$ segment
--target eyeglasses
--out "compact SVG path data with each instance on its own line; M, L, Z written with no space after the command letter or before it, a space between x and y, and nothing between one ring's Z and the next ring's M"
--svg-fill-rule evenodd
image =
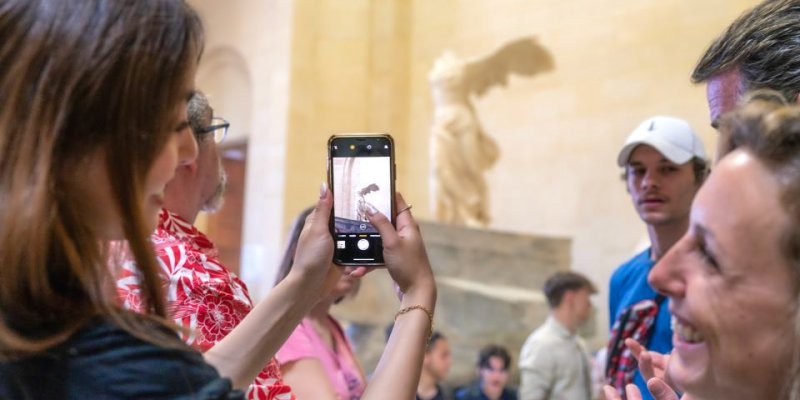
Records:
M227 132L231 124L223 118L219 117L215 117L211 119L211 124L198 132L198 136L204 135L208 133L213 133L213 138L214 142L218 144L223 142L227 134Z

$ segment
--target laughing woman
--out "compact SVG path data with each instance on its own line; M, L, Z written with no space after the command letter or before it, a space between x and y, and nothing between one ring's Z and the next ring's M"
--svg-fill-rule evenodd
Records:
M720 129L734 150L722 158L694 200L688 233L653 267L649 279L654 288L668 296L675 326L674 349L666 367L666 375L649 379L648 387L657 400L672 400L678 398L662 377L685 393L683 398L695 400L800 399L800 309L798 303L800 296L800 108L768 100L762 94L722 119ZM641 399L636 388L628 387L627 399ZM605 392L609 399L617 398L608 387Z

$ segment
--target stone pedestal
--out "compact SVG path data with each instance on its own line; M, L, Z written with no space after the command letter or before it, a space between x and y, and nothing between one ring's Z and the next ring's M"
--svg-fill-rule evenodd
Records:
M568 269L570 264L570 239L508 233L423 222L421 228L438 285L438 299L435 318L435 329L441 331L449 340L453 354L453 363L448 380L454 387L474 379L477 354L480 348L490 343L506 346L512 356L512 383L518 382L516 366L519 350L525 339L547 317L547 306L541 288L546 278L555 271ZM374 369L385 342L385 327L390 323L399 305L387 271L379 269L365 276L358 297L343 302L333 308L333 314L347 325L355 344L357 353L367 374Z

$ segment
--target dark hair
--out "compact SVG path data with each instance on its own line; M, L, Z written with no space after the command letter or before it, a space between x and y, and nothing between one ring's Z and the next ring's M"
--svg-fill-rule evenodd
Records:
M434 330L431 334L427 342L425 350L426 352L430 352L433 348L434 347L436 342L440 340L446 340L446 338L441 332Z
M142 181L179 121L174 120L176 108L184 99L183 87L203 47L202 26L195 12L181 0L7 0L0 2L0 266L0 358L36 353L64 340L93 317L103 315L139 338L158 344L175 343L145 320L167 324L159 270L148 236L150 232L141 208ZM102 243L102 236L86 219L87 208L72 171L100 150L104 151L113 201L120 218L128 249L138 265L144 311L152 317L143 317L120 309L112 287L116 277L111 272L108 246Z
M205 132L207 127L210 125L213 117L213 109L210 105L208 100L204 93L197 91L193 93L193 94L188 104L187 111L188 121L194 135L198 143L208 139L210 137L209 132Z
M504 347L494 344L490 344L480 350L478 357L478 364L477 364L479 368L490 368L490 363L489 361L491 357L498 357L502 359L504 364L504 369L509 369L511 361L510 353Z
M702 158L698 157L694 157L689 161L692 163L692 167L695 180L695 182L698 186L702 184L708 176L710 169L708 165L708 161ZM627 165L623 170L621 177L622 181L627 181L629 171Z
M692 75L692 80L697 83L736 69L741 77L742 91L763 88L769 88L779 91L788 99L794 101L800 92L800 22L800 3L796 0L767 0L741 15L713 42L698 62Z
M585 288L594 294L597 290L590 280L583 275L579 273L568 271L560 271L550 276L544 284L543 291L547 299L550 308L556 308L561 304L564 294L569 291L576 291Z
M276 275L275 285L281 282L290 272L292 268L299 238L307 218L313 211L315 207L309 207L301 211L295 219L289 231L283 256Z
M789 229L783 234L781 246L784 255L795 268L797 287L800 287L800 108L795 105L788 105L776 91L771 93L762 91L747 96L744 105L722 116L720 120L720 130L730 134L732 148L745 148L768 168L781 187L781 201L791 221ZM792 399L800 399L800 347L795 344L791 379L786 389ZM795 342L800 338L800 312L795 317Z

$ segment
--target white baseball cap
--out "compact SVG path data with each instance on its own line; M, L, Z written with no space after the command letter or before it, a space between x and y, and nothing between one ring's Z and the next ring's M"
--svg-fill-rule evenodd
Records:
M694 157L705 159L706 155L703 144L686 120L668 116L654 116L642 122L628 137L618 156L617 162L620 167L625 166L628 162L631 154L638 145L645 144L654 148L671 161L677 164L683 164L689 161Z

